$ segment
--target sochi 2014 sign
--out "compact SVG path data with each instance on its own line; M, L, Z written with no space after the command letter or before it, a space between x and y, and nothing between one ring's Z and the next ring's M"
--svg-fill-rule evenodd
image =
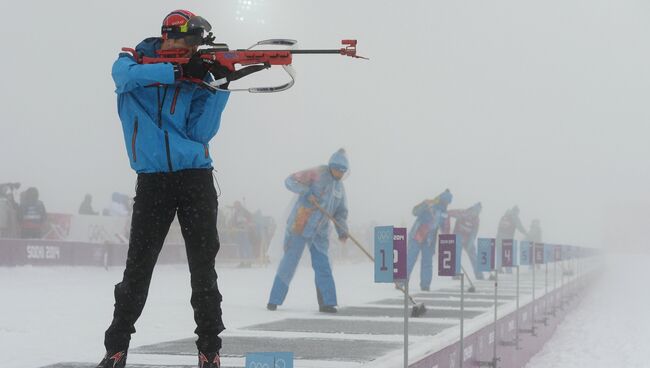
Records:
M461 251L459 242L457 240L457 234L440 234L439 237L438 270L438 276L455 276L460 273L461 267L460 260L461 262Z
M514 267L514 243L513 239L502 239L502 253L501 257L502 261L502 267Z
M519 244L519 265L530 265L532 262L533 255L532 248L532 242L528 241L520 241Z
M381 226L379 227L375 227L375 244L374 249L375 271L375 283L393 283L393 244L394 232L392 226Z
M534 243L534 258L535 264L543 264L545 263L545 259L544 254L545 256L544 248L544 244L542 243Z
M375 228L375 245L374 249L375 271L375 282L380 283L391 283L398 280L405 280L407 277L407 233L406 228L395 228L391 226L381 226Z
M407 228L393 228L393 280L407 280Z
M293 368L293 353L289 352L257 352L253 353L247 353L245 357L245 368Z
M477 241L477 270L480 272L489 272L494 270L495 264L494 254L495 252L495 238L478 238Z

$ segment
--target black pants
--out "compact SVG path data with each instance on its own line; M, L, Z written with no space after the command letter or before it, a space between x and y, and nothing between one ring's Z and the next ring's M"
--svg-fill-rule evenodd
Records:
M198 336L197 347L201 352L218 352L221 347L221 340L217 335L225 329L221 316L221 305L222 297L218 288L215 267L215 258L220 246L216 225L218 204L211 171L207 169L193 169L170 173L138 174L132 221L128 256L122 282L115 286L115 306L113 320L105 335L105 346L108 351L128 350L131 334L135 332L134 324L141 314L146 301L153 270L164 241L175 215L177 213L185 243L191 278L192 295L191 302L197 327L195 332Z

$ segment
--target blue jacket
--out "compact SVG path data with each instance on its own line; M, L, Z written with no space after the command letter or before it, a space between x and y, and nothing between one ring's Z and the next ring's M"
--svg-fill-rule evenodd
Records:
M425 200L414 207L412 212L416 219L411 229L409 236L409 240L419 246L435 246L437 233L443 227L448 217L447 208L451 202L453 197L450 192L447 190L432 200Z
M181 81L175 81L173 65L169 63L145 64L138 64L130 54L121 53L113 65L112 74L116 87L118 111L122 124L125 142L131 166L137 173L169 172L195 168L212 168L208 145L219 129L221 116L230 93L219 91L212 93L192 83ZM160 48L161 42L160 38L148 38L135 47L139 55L156 57L155 51ZM207 80L212 77L208 74Z
M330 220L308 201L309 195L315 195L321 207L331 214L343 228L335 227L339 236L346 235L348 231L347 224L348 209L346 203L346 195L342 181L333 177L329 166L334 165L350 168L344 151L340 150L331 157L329 164L306 170L290 175L285 181L285 185L291 191L300 195L295 204L287 222L287 234L294 234L309 238L316 236L327 238L330 228Z

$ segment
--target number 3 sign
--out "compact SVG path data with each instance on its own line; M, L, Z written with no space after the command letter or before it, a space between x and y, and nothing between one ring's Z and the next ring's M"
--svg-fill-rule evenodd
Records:
M477 268L479 272L489 272L494 270L494 262L495 242L495 238L479 238L477 241L477 254L478 258L477 260L478 264Z

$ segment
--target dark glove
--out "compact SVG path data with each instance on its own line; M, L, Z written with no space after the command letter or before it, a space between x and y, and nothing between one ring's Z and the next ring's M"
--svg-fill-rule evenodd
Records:
M196 79L203 80L207 74L209 70L211 65L207 63L201 58L199 53L195 53L189 60L187 64L182 64L181 67L183 77Z

